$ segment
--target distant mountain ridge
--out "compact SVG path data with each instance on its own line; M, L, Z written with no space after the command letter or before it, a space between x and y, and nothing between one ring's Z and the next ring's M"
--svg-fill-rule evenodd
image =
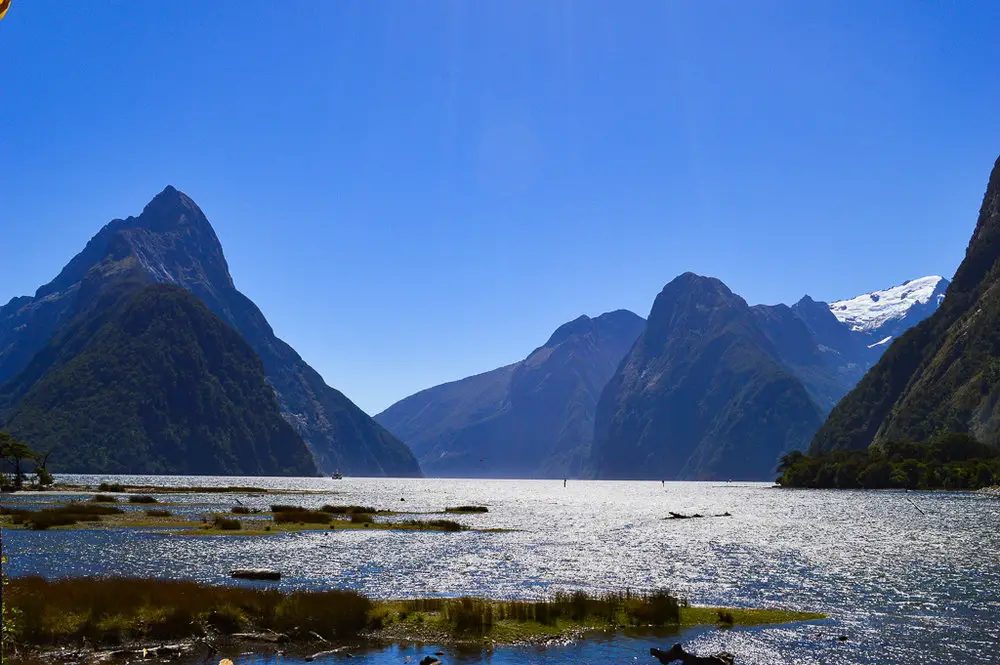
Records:
M657 299L690 302L693 309L668 325L651 312L649 320L631 319L637 325L619 338L613 355L604 357L603 371L591 373L576 410L568 409L570 389L563 389L560 399L541 398L545 393L523 378L534 365L546 366L542 386L556 384L548 355L604 318L581 317L560 327L524 361L422 391L395 404L375 418L412 447L422 466L430 475L461 476L563 477L580 475L613 478L718 478L771 479L780 454L807 446L823 419L876 361L886 346L870 343L874 336L895 335L939 305L947 280L937 277L923 278L832 305L804 297L793 305L749 305L716 279L686 273L669 284ZM652 377L671 387L663 393L640 387ZM839 320L834 309L856 313L855 323ZM543 453L558 438L563 454ZM669 308L684 311L676 302Z
M1000 219L1000 158L991 173L975 227L964 258L946 292L939 309L894 341L878 362L832 412L811 443L810 452L817 453L834 450L860 450L898 439L926 441L941 431L968 432L989 445L1000 446L1000 333Z
M620 310L592 318L584 315L559 327L542 346L538 347L522 361L478 375L424 390L395 404L376 416L376 420L410 445L428 475L475 477L562 477L579 475L587 458L593 433L594 410L601 390L642 329L643 319L628 311Z
M260 310L235 287L219 240L206 217L189 197L169 186L146 206L140 216L113 220L102 229L53 281L39 289L33 297L16 298L0 309L0 385L8 381L25 369L63 324L67 324L94 269L113 256L112 267L129 258L139 273L152 282L177 285L192 292L216 315L239 332L261 360L269 383L274 388L282 415L304 439L321 471L339 470L352 475L420 476L419 466L408 448L375 422L338 391L326 385L320 376L289 346L276 337Z

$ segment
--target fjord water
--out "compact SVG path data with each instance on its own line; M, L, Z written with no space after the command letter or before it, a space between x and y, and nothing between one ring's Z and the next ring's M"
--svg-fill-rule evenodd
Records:
M183 494L163 499L193 504L173 511L200 514L212 503L227 508L236 502L263 507L271 503L356 504L419 512L463 504L487 504L490 513L456 517L471 526L513 529L506 533L353 531L298 533L267 537L174 537L138 531L5 531L4 543L12 575L78 576L103 574L189 578L212 583L231 583L227 571L239 567L270 567L283 571L282 588L353 588L380 598L439 594L531 599L555 590L670 589L698 604L783 607L828 613L831 619L769 628L689 631L679 636L633 637L589 641L550 649L502 648L489 652L459 653L447 648L447 663L579 663L652 662L647 648L680 640L697 652L731 651L747 664L836 663L867 664L1000 663L1000 501L967 493L776 490L764 484L612 482L492 480L146 477L64 477L60 481L96 484L102 480L180 486L252 486L323 491L303 497ZM397 663L429 652L428 647L400 646L357 655L362 663ZM730 511L731 517L664 521L668 511L709 514ZM269 662L275 658L242 656L236 665Z

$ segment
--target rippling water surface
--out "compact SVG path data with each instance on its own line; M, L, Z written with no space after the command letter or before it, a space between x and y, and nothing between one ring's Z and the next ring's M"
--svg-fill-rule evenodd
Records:
M153 533L97 531L5 532L4 545L13 575L71 576L104 573L182 578L229 584L228 571L237 567L270 567L283 571L282 588L352 587L376 597L466 594L508 598L536 598L556 589L670 588L697 604L785 607L829 613L829 620L763 629L697 630L680 636L697 652L730 651L747 664L835 663L839 664L1000 663L1000 500L959 493L788 491L757 484L618 482L538 481L277 478L115 477L117 482L185 486L251 486L325 491L293 502L317 507L325 503L361 504L396 510L428 511L461 504L488 505L490 513L455 517L468 525L514 529L507 533L462 533L332 531L249 538L171 537ZM502 649L489 653L449 654L448 663L649 663L648 647L672 641L621 637L548 650ZM259 506L287 502L273 496L182 494L168 500L193 504L189 510L198 515L210 504ZM401 646L357 656L364 664L399 663L428 649ZM665 521L666 512L732 513L732 517ZM103 478L68 476L59 480L97 484ZM245 657L236 664L266 662Z

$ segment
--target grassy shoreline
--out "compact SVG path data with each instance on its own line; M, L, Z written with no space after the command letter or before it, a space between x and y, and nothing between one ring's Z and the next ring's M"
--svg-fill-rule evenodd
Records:
M402 513L366 506L325 504L318 509L282 504L271 505L269 510L239 505L230 507L228 513L210 512L185 516L173 514L169 509L173 504L161 502L148 494L132 494L123 502L113 495L95 494L85 501L53 502L36 509L13 506L0 506L0 526L12 529L53 530L77 530L143 528L157 528L170 535L191 536L264 536L305 531L370 530L453 532L471 531L490 533L508 531L504 529L484 528L474 529L468 525L449 519L390 519L415 513ZM418 513L422 515L445 515L448 511L437 513ZM124 510L125 505L142 511Z
M318 643L340 644L360 640L376 643L391 641L433 642L443 644L543 644L557 638L576 639L587 633L713 625L724 627L765 625L824 619L825 615L790 610L695 607L666 592L588 594L581 592L559 594L541 601L516 601L469 598L430 598L380 601L346 590L284 592L247 586L210 586L189 581L113 578L85 578L50 580L30 577L12 579L4 594L9 607L16 608L12 645L25 652L43 653L87 643L108 650L141 643L225 639L255 639L305 649Z

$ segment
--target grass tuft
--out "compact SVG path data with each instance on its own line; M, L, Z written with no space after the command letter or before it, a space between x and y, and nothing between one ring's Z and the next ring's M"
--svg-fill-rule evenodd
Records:
M464 505L465 506L447 507L445 510L446 513L464 514L489 513L488 508L484 506Z
M129 503L136 504L154 504L159 502L155 497L147 495L132 495L128 497Z
M111 495L105 494L97 494L89 499L90 502L97 503L117 503L118 501L117 497Z
M215 516L213 523L213 528L226 531L238 531L242 529L242 523L237 519L231 519L219 516Z
M370 514L378 512L378 510L372 507L359 506L355 505L330 505L329 504L321 506L320 511L336 515L349 515L357 513Z

